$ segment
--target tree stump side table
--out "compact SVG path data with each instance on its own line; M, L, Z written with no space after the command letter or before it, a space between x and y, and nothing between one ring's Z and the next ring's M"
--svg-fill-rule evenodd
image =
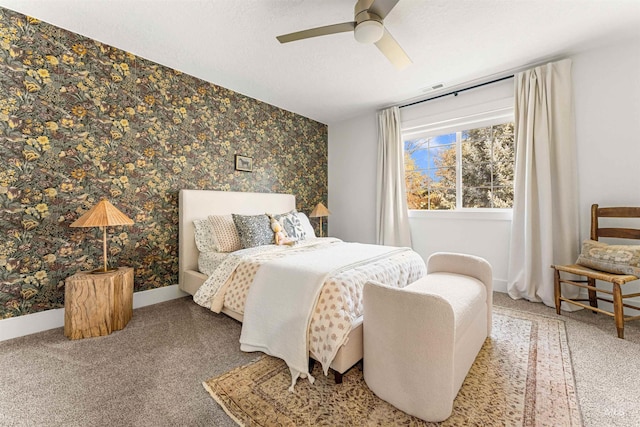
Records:
M76 339L108 335L114 331L123 329L132 317L133 307L133 294L134 272L133 268L127 267L122 267L112 272L102 273L79 272L65 280L65 310L64 335L71 339Z

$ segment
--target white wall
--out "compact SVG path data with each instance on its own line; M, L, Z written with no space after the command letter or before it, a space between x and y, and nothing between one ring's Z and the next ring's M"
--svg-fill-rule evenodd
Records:
M487 214L470 214L454 212L429 212L429 217L410 217L410 223L413 249L421 255L425 260L432 254L439 251L465 253L483 257L492 265L494 280L494 290L506 293L508 265L508 253L510 241L511 213Z
M590 206L594 203L604 206L640 206L640 38L605 48L580 53L573 57L573 77L575 97L576 125L580 209L581 239L589 238ZM633 282L624 286L623 293L640 292L640 283ZM635 315L639 313L625 308L626 314ZM622 224L625 219L609 222Z
M331 212L328 222L328 232L330 236L338 237L346 241L352 241L364 243L376 243L375 217L376 195L377 134L376 112L370 112L354 119L333 124L328 127L328 207Z
M640 66L640 38L572 55L573 65L579 173L579 191L583 237L588 237L590 205L595 202L605 205L640 205ZM330 218L330 235L352 241L375 242L375 190L377 150L376 112L366 112L361 116L329 125L329 200L331 211L338 213ZM445 215L440 218L410 218L415 249L426 259L433 252L442 250L472 253L486 258L493 264L496 289L504 288L507 275L510 233L510 221L503 219L483 219L455 218Z
M588 239L590 218L589 214L591 203L597 203L601 205L640 205L640 38L605 48L584 52L573 57L573 76L575 99L577 148L582 237Z

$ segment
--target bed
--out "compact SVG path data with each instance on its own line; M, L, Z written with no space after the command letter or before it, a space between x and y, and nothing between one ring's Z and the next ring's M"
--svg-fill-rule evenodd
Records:
M200 254L196 246L194 221L206 218L211 215L225 215L232 214L253 215L288 212L295 209L295 196L286 194L233 192L201 190L181 190L179 196L179 288L192 295L196 295L210 277L198 271L198 258ZM349 331L329 363L325 367L326 357L322 358L325 371L330 367L335 373L337 382L341 381L342 374L362 359L362 315L350 321ZM421 258L414 251L388 251L408 265L407 272L402 274L402 280L396 280L395 286L404 286L425 274L426 268ZM292 249L308 257L306 247L341 247L345 243L333 238L317 238L313 237ZM221 312L241 322L245 321L245 313L236 307L231 308L226 305L221 305ZM310 346L309 356L313 359L322 360L312 351ZM361 245L377 250L373 245ZM379 261L380 265L390 261ZM366 270L367 266L359 268Z

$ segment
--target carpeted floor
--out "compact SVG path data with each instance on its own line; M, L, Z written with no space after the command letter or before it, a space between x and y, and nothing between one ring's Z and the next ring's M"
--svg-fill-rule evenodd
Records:
M0 425L5 426L206 426L235 426L234 422L212 400L201 384L205 380L257 359L261 354L242 353L239 349L240 324L224 315L216 315L194 304L189 297L135 310L133 319L125 329L104 337L71 341L64 337L60 328L0 343ZM579 402L586 426L637 426L640 419L637 380L640 376L640 322L627 323L625 334L626 340L617 340L612 318L581 311L560 316L565 320ZM556 311L540 304L512 300L504 294L495 294L495 304L513 309L554 316Z

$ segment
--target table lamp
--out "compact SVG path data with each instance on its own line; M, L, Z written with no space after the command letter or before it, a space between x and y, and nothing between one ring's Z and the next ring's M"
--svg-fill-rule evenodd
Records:
M133 225L134 221L129 218L115 207L107 200L103 198L102 200L70 225L70 227L101 227L103 231L103 255L104 265L103 269L96 269L91 273L105 273L116 270L107 268L107 234L106 229L108 226L125 225Z
M320 223L320 237L323 237L323 222L322 218L330 215L330 211L320 202L316 206L310 214L310 217L319 218Z

